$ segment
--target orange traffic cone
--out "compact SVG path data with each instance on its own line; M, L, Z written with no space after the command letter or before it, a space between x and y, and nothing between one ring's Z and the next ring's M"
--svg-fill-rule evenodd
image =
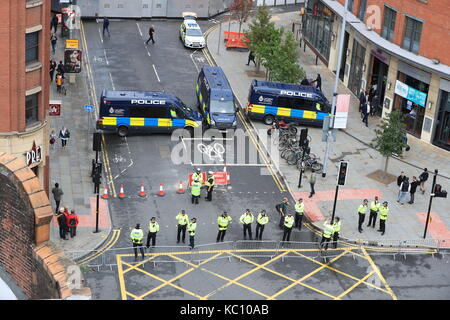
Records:
M141 186L140 191L138 195L141 197L145 197L146 195L144 189L144 184L141 184Z
M102 197L102 199L108 199L108 186L105 186L104 191Z
M223 172L227 172L226 164L224 164L224 167Z
M158 194L160 196L164 196L165 194L164 190L163 189L163 185L161 182L160 186L160 190Z
M182 180L181 182L180 180L179 188L177 192L179 194L184 194L185 192L183 188Z
M119 198L123 198L125 197L123 185L122 183L120 186L120 189Z

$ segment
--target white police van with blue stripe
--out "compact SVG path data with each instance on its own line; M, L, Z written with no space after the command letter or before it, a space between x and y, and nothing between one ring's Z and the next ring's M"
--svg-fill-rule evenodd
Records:
M183 12L182 15L184 20L180 26L180 37L186 47L193 48L203 48L206 46L206 42L200 27L199 26L196 21L197 16L196 13L190 12Z

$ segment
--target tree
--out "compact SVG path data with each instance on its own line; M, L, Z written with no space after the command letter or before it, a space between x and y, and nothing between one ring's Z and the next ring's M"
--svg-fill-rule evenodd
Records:
M246 21L247 18L249 17L253 2L252 0L233 0L233 1L229 7L229 9L232 13L233 16L236 17L239 22L239 34L241 31L242 23Z
M408 145L404 139L405 133L405 129L404 116L400 110L394 110L387 115L387 119L382 119L380 124L378 125L379 129L375 129L376 137L373 141L375 144L375 148L386 158L384 170L385 174L387 171L389 157L391 157L395 154L400 155L403 153L403 149Z

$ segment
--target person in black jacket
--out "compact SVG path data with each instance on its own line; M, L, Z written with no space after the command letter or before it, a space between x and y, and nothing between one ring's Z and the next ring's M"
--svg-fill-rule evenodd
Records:
M50 81L52 82L54 77L54 73L56 69L57 65L56 66L56 61L53 59L51 59L50 64Z
M362 113L363 109L363 105L367 104L366 103L366 95L364 91L362 90L360 93L359 100L360 104L359 102L359 112Z
M410 187L409 180L406 176L400 186L399 191L399 196L397 202L401 204L402 205L404 204L407 193L410 192Z
M318 74L316 80L314 81L316 84L316 88L320 90L321 92L321 78L320 74Z
M427 180L429 175L428 172L427 168L424 168L424 170L419 177L420 185L420 189L423 195L425 191L424 186L424 185Z
M62 61L59 61L59 63L56 70L57 70L57 72L61 73L61 74L64 79L65 67Z
M407 203L412 204L414 203L414 195L419 184L420 183L414 175L412 178L412 182L410 184L410 201Z
M53 27L54 29L55 35L57 31L58 22L59 24L58 17L55 15L54 15L51 21L51 28Z
M59 231L60 237L61 239L68 240L66 237L67 229L66 217L64 213L64 207L62 207L59 209L59 213L56 215L59 227Z

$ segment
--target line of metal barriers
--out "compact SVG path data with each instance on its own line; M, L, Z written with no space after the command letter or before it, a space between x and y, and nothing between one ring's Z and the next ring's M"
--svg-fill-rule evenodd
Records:
M106 250L82 251L74 251L66 252L67 257L88 268L97 268L106 267L111 269L119 264L119 258L121 264L132 265L146 263L156 265L162 263L183 263L187 265L196 265L215 260L229 260L236 259L242 261L251 258L272 259L279 255L282 262L286 259L331 259L335 257L347 255L351 256L355 259L362 254L362 248L370 255L377 255L392 256L394 259L399 256L418 255L428 254L433 256L439 254L443 257L450 254L450 239L435 240L431 239L417 240L366 240L358 239L352 240L338 241L335 249L334 242L329 242L327 247L319 242L248 241L244 240L205 244L199 245L192 249L188 246L160 246L144 248L145 258L141 259L141 253L138 248L138 258L135 262L134 247L116 248Z

